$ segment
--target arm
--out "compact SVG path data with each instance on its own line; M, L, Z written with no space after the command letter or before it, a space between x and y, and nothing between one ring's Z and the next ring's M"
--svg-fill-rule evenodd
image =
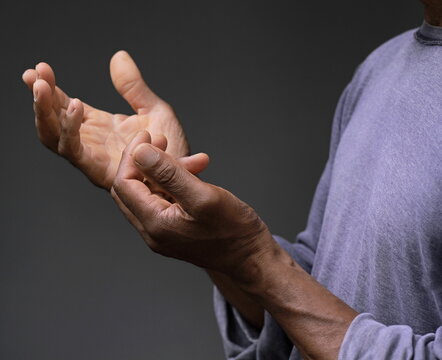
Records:
M348 306L316 281L295 262L283 249L270 254L259 262L255 270L248 269L255 274L252 278L257 279L251 284L243 284L242 288L253 297L266 309L281 326L301 354L307 359L336 359L345 334L353 319L357 316L357 312Z
M246 321L257 329L261 329L264 322L264 308L252 297L235 284L234 281L224 274L213 270L206 270L213 283L222 294L229 304L236 308Z
M188 172L167 154L149 144L150 136L146 133L140 133L124 151L112 193L121 209L132 222L152 250L160 254L186 261L221 274L268 311L283 327L291 339L305 355L321 358L335 358L347 328L357 313L335 297L318 283L294 261L290 255L278 245L263 222L250 207L225 190L203 182ZM170 195L174 200L166 200L162 195L147 187L144 182L145 178L162 188L162 192Z
M203 182L188 172L173 158L149 144L150 136L145 132L137 136L125 150L113 189L114 198L128 218L132 218L132 222L151 249L160 254L186 261L221 274L268 311L281 326L306 359L366 358L386 359L399 356L413 356L417 359L432 358L441 358L442 349L441 328L436 334L414 335L407 326L385 326L377 322L367 314L359 314L312 278L282 247L278 245L265 225L251 208L228 192L220 188ZM146 177L174 199L170 202L144 184Z
M249 324L254 327L248 331L252 332L263 329L265 317L264 308L252 297L244 291L227 276L219 272L208 269L205 269L215 286L215 297L216 307L222 307L224 303L234 307L238 314L247 322L242 324L244 328ZM294 258L301 263L308 264L308 254L306 257L302 256L303 245L299 244L294 245L283 238L273 235L274 240ZM321 200L321 191L325 186L326 175L324 176L327 172L325 171L322 177L316 192L314 203L310 216L309 222L312 223L314 219L317 215L315 211L315 204ZM304 233L308 236L308 232L314 232L310 225ZM216 296L218 291L222 296ZM241 322L243 319L233 319ZM225 338L228 334L222 334Z
M414 359L418 360L435 359L442 359L442 326L438 328L436 332L422 335L414 334L412 329L408 326L402 325L386 326L376 321L372 315L367 313L359 314L321 285L300 267L286 252L281 249L254 263L255 268L249 266L250 278L256 279L250 284L242 283L241 288L265 308L281 326L305 359L373 359L381 360L398 359Z
M211 276L215 285L214 298L215 313L219 324L222 339L228 356L235 357L242 351L247 357L252 347L256 347L256 342L260 340L259 352L268 355L268 348L267 343L279 341L279 355L272 354L273 358L287 358L291 350L289 341L279 328L272 318L264 313L264 309L236 286L227 280ZM349 96L352 85L350 83L344 91L341 97L336 110L331 131L329 158L323 171L315 192L305 230L299 233L294 244L276 236L275 239L306 272L310 273L314 260L317 244L321 230L324 212L327 202L329 187L335 154L342 132L348 122L349 114L347 110L352 101ZM255 334L254 329L262 330L265 325L267 330L261 337L255 336L251 339L250 334ZM241 340L245 338L250 340L246 342ZM265 323L265 315L268 319ZM251 324L253 328L247 325Z

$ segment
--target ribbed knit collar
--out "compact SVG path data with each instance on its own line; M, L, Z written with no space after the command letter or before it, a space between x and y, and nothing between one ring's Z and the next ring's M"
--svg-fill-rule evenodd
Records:
M442 27L430 25L425 20L415 34L417 40L422 43L426 45L442 45Z

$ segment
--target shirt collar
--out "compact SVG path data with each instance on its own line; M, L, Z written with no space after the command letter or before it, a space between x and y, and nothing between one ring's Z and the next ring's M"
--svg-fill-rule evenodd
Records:
M428 22L424 21L418 30L416 34L419 40L431 44L438 44L442 43L442 27L430 25Z

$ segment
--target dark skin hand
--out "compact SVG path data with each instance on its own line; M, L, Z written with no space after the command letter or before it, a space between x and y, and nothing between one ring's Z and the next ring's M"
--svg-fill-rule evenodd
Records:
M169 155L151 144L151 136L146 132L140 132L124 151L111 193L119 207L153 251L162 255L186 261L214 272L226 278L248 298L241 299L243 306L248 301L254 302L271 313L306 359L336 359L345 334L357 312L336 297L309 275L274 241L269 230L252 208L224 189L204 182L193 175ZM146 187L146 179L155 188Z

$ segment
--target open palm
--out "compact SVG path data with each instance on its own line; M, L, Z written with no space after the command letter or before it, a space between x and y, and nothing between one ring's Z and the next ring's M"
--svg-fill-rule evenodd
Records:
M53 151L67 159L84 173L94 184L109 190L116 174L123 150L139 131L146 130L152 134L153 144L165 150L174 157L180 160L193 174L201 171L209 164L206 154L198 154L188 158L189 147L182 128L171 107L148 88L134 62L126 52L120 51L113 56L110 66L111 77L116 89L128 102L137 113L133 115L112 114L92 107L77 99L72 99L61 90L56 84L54 72L47 63L39 63L35 69L27 69L23 75L23 80L34 93L34 108L37 131L41 142Z

